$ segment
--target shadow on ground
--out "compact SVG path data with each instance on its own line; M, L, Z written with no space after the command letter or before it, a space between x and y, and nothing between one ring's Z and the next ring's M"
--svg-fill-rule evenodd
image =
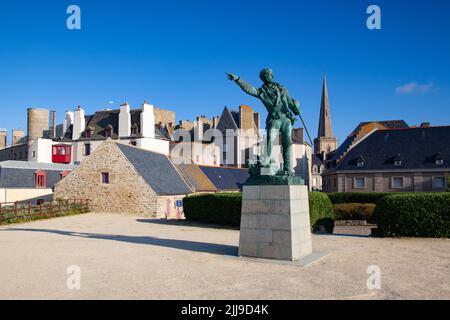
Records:
M218 244L199 242L185 240L167 239L145 236L136 236L114 235L89 233L75 232L58 230L44 229L12 228L0 230L0 232L10 231L33 232L48 233L72 237L88 239L93 239L106 240L138 244L165 247L195 252L209 253L218 255L237 256L238 254L238 247L234 246Z
M164 225L182 226L189 227L198 227L205 228L220 229L239 230L239 227L233 226L219 225L190 221L186 220L166 219L136 219L137 222Z

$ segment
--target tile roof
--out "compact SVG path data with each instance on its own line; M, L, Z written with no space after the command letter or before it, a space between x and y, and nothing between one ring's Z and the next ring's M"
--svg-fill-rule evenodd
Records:
M416 128L380 130L375 131L347 152L343 159L334 167L327 171L354 170L360 171L375 170L410 170L435 169L450 170L450 126L444 126L442 127ZM361 156L364 160L364 167L357 167L357 161ZM442 157L444 161L443 165L436 165L436 157ZM398 156L402 161L402 166L395 166L394 161Z
M159 195L179 195L192 193L192 191L173 164L171 160L165 155L118 143L116 143L117 146L151 188Z

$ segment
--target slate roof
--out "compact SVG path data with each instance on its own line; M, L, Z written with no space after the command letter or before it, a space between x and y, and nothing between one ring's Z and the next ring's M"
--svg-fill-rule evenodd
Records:
M101 140L106 139L105 134L105 129L109 126L113 127L111 139L118 139L119 121L119 117L120 109L113 110L104 110L95 112L93 115L85 115L85 131L82 132L80 140ZM141 130L140 117L142 110L140 109L130 109L131 127L137 127L139 133ZM155 124L155 137L161 139L170 139L167 130L159 124ZM71 124L62 140L71 140L73 127ZM91 130L91 138L86 138L86 130Z
M435 169L450 170L450 126L443 126L441 127L417 128L382 130L377 130L371 134L351 149L338 164L328 170L327 173L331 171L342 171L349 170L356 171L379 170L412 170ZM364 160L364 167L358 167L356 163L361 156ZM398 156L402 160L402 165L396 167L394 163ZM440 157L444 160L444 165L436 165L436 159Z
M220 167L202 166L198 166L208 178L216 187L220 191L238 191L242 190L242 186L247 180L250 176L248 170L249 169L244 169L228 167Z
M216 192L217 188L215 186L203 172L198 165L194 164L179 164L175 166L188 183L193 187L195 192Z
M382 121L361 122L352 132L338 148L333 152L332 156L332 160L336 160L342 156L351 146L355 140L357 135L363 126L372 123L379 123L387 129L408 129L409 125L403 120L386 120Z
M5 161L0 163L0 188L36 188L36 180L35 173L39 170L44 170L46 173L46 188L53 188L55 184L61 180L60 174L65 171L71 171L77 167L74 165L51 164L27 162L23 161Z
M313 154L312 157L312 164L319 167L324 164L323 160L321 159L321 155L319 154Z
M159 195L180 195L193 193L192 191L179 173L170 159L165 155L141 149L135 147L117 143L117 146L151 188Z

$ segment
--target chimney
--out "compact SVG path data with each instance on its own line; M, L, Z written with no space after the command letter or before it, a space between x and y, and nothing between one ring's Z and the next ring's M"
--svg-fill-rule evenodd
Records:
M72 124L73 126L74 112L70 111L66 111L65 117L63 121L63 137L67 132L67 131Z
M255 129L256 129L258 133L259 132L260 126L260 113L255 112L253 115L254 119Z
M215 117L213 117L213 129L216 129L219 121L219 117L217 116Z
M119 138L125 137L129 137L131 134L131 121L130 108L129 104L126 102L120 106L119 119Z
M240 119L240 129L243 130L249 130L253 129L253 120L254 122L253 115L253 110L250 106L242 105L239 107Z
M431 126L430 122L424 122L422 123L421 123L420 127L423 128L429 128Z
M24 140L25 134L24 130L12 130L12 146L14 146L19 145L24 143Z
M85 112L79 105L78 108L74 111L73 120L72 140L78 140L81 136L82 132L85 130L85 124L86 126L85 119Z
M294 128L292 134L292 136L296 138L298 140L302 142L304 142L304 129L302 128Z
M194 141L200 142L203 141L203 135L204 131L203 129L204 123L203 121L204 117L202 116L198 117L197 116L197 120L195 124L194 131Z
M7 140L7 130L5 129L0 129L0 150L6 148Z
M154 106L147 103L147 101L144 101L140 117L141 125L141 131L142 137L147 138L155 138L155 121Z

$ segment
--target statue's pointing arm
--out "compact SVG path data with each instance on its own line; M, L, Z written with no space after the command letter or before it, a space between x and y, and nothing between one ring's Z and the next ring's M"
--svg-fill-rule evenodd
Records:
M259 97L258 90L249 83L237 76L232 74L229 74L227 73L229 80L235 81L244 92L255 97Z

